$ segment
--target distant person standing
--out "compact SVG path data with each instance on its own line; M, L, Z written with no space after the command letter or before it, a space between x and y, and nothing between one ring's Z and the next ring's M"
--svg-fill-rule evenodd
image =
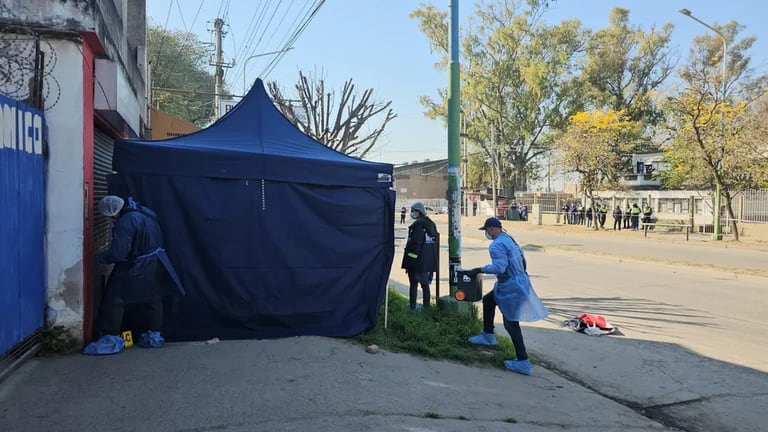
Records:
M620 231L622 228L622 223L623 215L620 206L616 206L616 207L613 212L614 223L613 227L614 231Z
M642 210L643 216L642 222L645 224L647 223L651 223L652 219L653 211L652 207L649 206L651 205L645 204Z
M406 270L409 280L409 289L410 307L413 312L419 312L430 306L431 298L430 285L432 278L433 272L437 271L437 243L438 232L435 224L427 215L426 208L422 202L414 202L410 207L410 215L414 222L410 225L401 268ZM417 305L417 292L420 284L422 291L423 306Z
M400 211L400 224L404 224L406 219L407 210L406 207L402 207Z
M637 204L638 203L634 203L631 210L631 227L632 231L638 231L639 227L639 222L641 210Z
M630 225L631 213L631 208L628 204L624 212L623 219L623 228L628 229L632 226Z

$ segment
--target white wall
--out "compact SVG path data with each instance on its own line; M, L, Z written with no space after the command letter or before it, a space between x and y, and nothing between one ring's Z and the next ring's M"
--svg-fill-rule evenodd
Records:
M57 62L52 74L61 85L61 95L57 104L45 112L45 118L48 129L49 158L47 163L46 240L48 303L49 324L64 325L79 330L83 317L83 235L84 231L83 162L83 84L82 55L78 45L69 41L51 41L56 53Z

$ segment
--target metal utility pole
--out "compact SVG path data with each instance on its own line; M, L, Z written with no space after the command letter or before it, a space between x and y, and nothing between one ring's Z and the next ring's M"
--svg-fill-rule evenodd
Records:
M722 240L720 209L722 192L721 188L720 173L725 145L725 125L724 110L721 109L721 118L722 138L723 142L721 143L720 154L716 166L717 174L715 179L716 187L713 214L713 240ZM722 39L723 45L722 72L722 103L725 104L727 95L727 63L728 41L722 32L701 20L693 15L690 10L684 8L679 11L681 14L685 15L706 27L714 32Z
M458 272L461 262L461 224L460 205L461 201L460 157L460 74L459 51L459 0L450 0L450 24L449 39L450 57L448 103L448 199L449 261L449 290L452 297L458 288Z

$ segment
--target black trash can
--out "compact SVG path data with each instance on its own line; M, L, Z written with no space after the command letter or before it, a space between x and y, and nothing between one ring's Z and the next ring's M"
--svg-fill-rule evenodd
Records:
M458 271L458 285L454 297L457 301L461 301L474 302L482 300L482 279L477 275L471 275L466 271Z

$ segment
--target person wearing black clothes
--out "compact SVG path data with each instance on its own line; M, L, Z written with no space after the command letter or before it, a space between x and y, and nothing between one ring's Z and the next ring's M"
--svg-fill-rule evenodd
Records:
M628 229L630 228L631 209L629 205L628 204L625 211L624 210L623 223L623 228Z
M402 207L400 211L400 224L404 224L406 219L407 210L406 207Z
M642 221L644 224L649 223L651 223L651 219L652 217L653 211L650 205L645 205L642 210L643 216Z
M632 208L631 211L631 227L632 231L638 231L639 227L639 223L640 215L641 211L637 204L638 203L634 203Z
M623 215L620 206L616 206L616 207L613 212L614 223L613 227L614 231L621 230L622 228L622 221Z
M424 204L420 202L414 202L410 207L410 217L415 220L409 227L408 236L401 267L406 270L409 280L410 307L413 312L419 312L430 306L431 296L430 288L433 272L437 271L437 241L439 233L433 221L428 217ZM416 306L418 285L422 287L423 306Z
M586 224L587 228L590 228L592 226L593 214L592 208L591 206L587 208L586 213L586 218L587 222Z
M606 220L607 209L605 205L601 203L598 207L597 212L598 212L599 228L604 229L604 227Z

